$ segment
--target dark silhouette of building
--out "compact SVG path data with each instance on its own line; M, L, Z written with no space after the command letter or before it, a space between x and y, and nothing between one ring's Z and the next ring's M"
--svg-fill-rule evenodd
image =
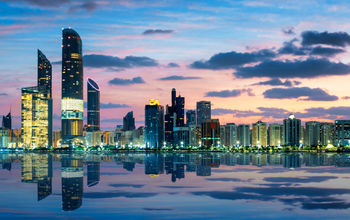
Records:
M196 125L196 111L194 110L188 110L186 113L186 124L187 126L192 125Z
M163 106L159 105L159 101L157 100L150 100L150 104L145 106L145 127L144 131L145 135L145 144L146 148L159 149L163 146L164 138L164 110Z
M10 112L5 116L3 116L2 121L2 128L5 128L11 130L12 128L12 121L11 112Z
M220 124L218 119L207 119L202 122L201 134L202 140L202 144L207 148L218 145L218 143L220 140Z
M100 130L100 92L99 87L96 82L91 79L88 79L87 86L88 95L87 100L87 131L96 131Z
M210 101L199 101L201 102L197 102L196 106L197 116L197 126L201 126L202 122L207 119L211 119L211 105Z
M133 111L130 112L129 111L123 119L123 130L126 131L135 130L135 118L133 116Z
M289 146L298 146L300 145L301 133L301 121L300 119L296 119L294 115L292 114L291 114L288 119L284 119L283 123L284 135L284 145Z
M77 32L70 28L67 29L63 29L62 34L62 94L61 107L62 115L61 113L62 125L62 138L68 140L73 138L83 136L83 69L82 46L82 42L80 37Z
M37 75L37 84L39 92L44 94L47 96L48 102L48 146L52 146L52 142L53 128L53 124L52 117L53 111L52 90L52 66L50 62L43 53L39 50L38 51L38 62L37 66L38 70Z
M173 88L171 94L171 106L167 105L166 107L165 122L165 142L169 145L173 145L174 139L173 133L174 129L174 127L183 127L184 125L184 112L185 98L180 95L176 98L176 90L177 89Z

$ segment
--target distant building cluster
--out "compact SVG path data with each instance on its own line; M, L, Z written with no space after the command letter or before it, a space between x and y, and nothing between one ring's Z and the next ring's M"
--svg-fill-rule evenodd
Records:
M151 99L145 107L144 127L136 128L133 112L128 112L123 119L123 126L117 126L114 131L101 131L100 126L100 89L97 83L92 79L87 80L87 123L84 127L84 103L83 98L84 94L82 41L78 33L70 28L62 29L62 60L61 129L53 131L52 117L53 113L52 94L52 67L50 62L40 50L38 50L37 77L37 85L21 89L21 129L12 129L11 120L11 112L3 118L0 133L0 147L35 149L40 148L54 148L99 147L134 148L159 149L174 148L181 149L191 147L208 149L221 146L233 147L302 146L350 146L350 120L337 120L333 123L326 123L314 121L310 121L302 125L300 120L292 114L280 124L269 124L259 121L251 125L228 123L224 125L220 124L219 120L211 118L211 101L200 101L196 103L196 110L185 110L185 97L176 94L175 87L171 92L171 104L164 107L156 99Z

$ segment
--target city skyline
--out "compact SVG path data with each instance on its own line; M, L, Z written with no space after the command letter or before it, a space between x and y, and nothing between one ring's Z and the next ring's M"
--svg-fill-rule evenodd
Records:
M157 98L163 106L170 104L168 92L175 87L182 97L186 97L185 110L194 110L197 101L207 100L212 102L212 118L220 118L220 125L232 122L237 124L246 123L252 124L260 120L269 123L280 122L292 112L303 121L319 121L332 122L336 119L348 119L350 110L348 103L348 91L344 83L348 79L350 71L348 54L345 47L349 44L349 28L346 24L349 19L344 16L349 8L338 3L295 3L292 7L286 3L273 4L264 0L259 4L245 1L235 2L213 2L189 3L181 5L172 2L159 4L144 3L139 5L134 1L114 3L107 1L91 1L91 7L84 7L79 0L72 4L61 4L54 8L27 0L10 3L6 1L0 2L3 14L0 35L2 39L1 47L6 54L0 62L2 80L0 92L1 96L0 109L2 115L6 115L12 105L13 127L20 128L20 88L33 85L36 79L35 52L39 48L52 63L53 81L54 129L60 128L60 117L61 43L60 34L61 28L70 26L80 34L84 45L84 87L88 78L94 79L101 89L101 129L112 130L123 122L123 118L127 112L134 111L136 126L143 125L144 113L144 106L150 98ZM45 26L39 19L53 12L58 16L50 18ZM265 72L275 65L285 68L279 71ZM20 17L19 12L25 12L29 18L25 23ZM234 19L246 15L241 25ZM121 12L119 17L111 16L116 11ZM43 28L40 32L34 31L40 24ZM322 23L315 19L322 15ZM309 9L309 15L300 13ZM71 14L71 19L65 18L66 14ZM84 102L88 95L84 90ZM295 15L300 15L300 19L294 19ZM130 12L134 18L125 15ZM153 17L149 15L153 12L157 12ZM107 15L117 20L107 19ZM85 108L83 117L87 116Z

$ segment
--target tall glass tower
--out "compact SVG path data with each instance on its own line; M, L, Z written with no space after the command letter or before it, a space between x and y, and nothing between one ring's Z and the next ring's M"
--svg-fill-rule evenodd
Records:
M62 130L62 140L68 140L77 137L81 137L83 134L83 71L82 48L82 42L80 37L77 32L70 28L66 29L63 29L62 34L62 93L61 108Z
M38 66L37 77L38 77L37 82L39 92L43 94L47 97L48 111L47 115L48 119L48 146L52 146L52 125L53 127L52 118L53 107L52 98L52 66L50 62L43 53L39 50L38 51L38 63L37 68Z
M88 110L87 117L87 131L96 131L100 130L100 94L99 87L96 82L91 79L88 79L87 86L88 95L87 100L87 112Z

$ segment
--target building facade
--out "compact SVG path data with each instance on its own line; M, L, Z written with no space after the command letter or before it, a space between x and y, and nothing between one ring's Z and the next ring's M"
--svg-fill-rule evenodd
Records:
M82 46L82 41L80 37L77 32L70 28L66 29L63 29L62 34L62 91L61 108L62 130L62 136L63 140L69 140L83 135L83 69Z
M350 120L336 120L335 122L334 145L338 147L350 146Z
M148 149L160 149L164 144L164 110L163 106L160 105L158 100L151 99L148 105L145 106L145 127L144 131L145 135L145 147Z
M248 124L239 124L237 128L237 144L244 147L246 146L250 146L250 125Z
M309 146L318 146L320 143L320 122L314 121L310 121L305 123L304 144L304 145Z
M282 125L280 124L270 124L268 130L269 147L270 146L276 146L274 147L281 146L282 144L281 140L282 134Z
M211 119L211 105L210 101L199 101L201 102L197 102L196 106L197 122L197 126L201 126L202 122L203 122L207 119Z
M130 112L129 111L123 119L123 130L126 131L135 130L135 118L133 116L133 111Z
M267 124L261 121L257 121L259 122L254 123L252 127L252 146L262 147L266 147L267 145Z
M47 94L39 92L38 87L29 87L25 88L22 88L21 103L21 142L25 148L49 147L49 119L48 121L49 113L49 99L47 98Z
M97 83L91 79L88 79L87 86L87 94L88 92L87 99L87 131L91 132L94 131L99 131L100 129L100 92L99 87Z
M203 146L207 148L213 147L214 146L218 146L220 143L220 124L218 119L207 119L203 121L202 120L201 133L201 141Z
M291 114L288 119L284 119L283 123L284 135L284 145L287 146L298 146L300 145L301 135L301 121L300 119L296 119L294 115L292 114Z

